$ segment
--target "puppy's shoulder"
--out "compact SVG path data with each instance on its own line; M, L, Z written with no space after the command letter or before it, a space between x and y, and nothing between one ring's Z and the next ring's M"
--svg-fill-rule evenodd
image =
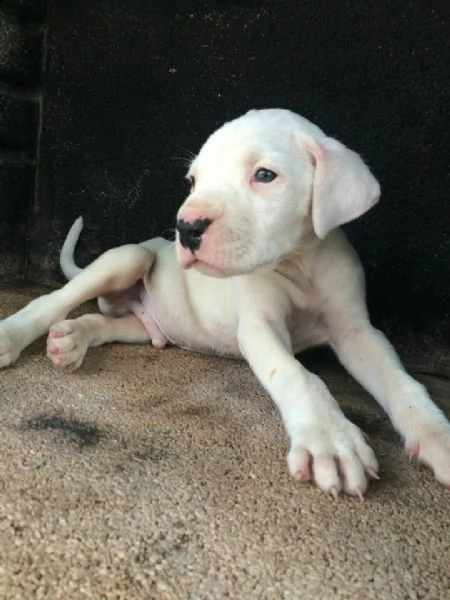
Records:
M319 297L332 295L343 296L352 295L356 290L359 295L364 286L364 271L358 255L345 234L341 229L336 229L325 238L318 247L315 254L311 265L313 286Z
M333 231L323 240L317 246L313 254L310 259L310 264L314 271L327 270L330 268L353 268L361 263L356 251L341 228L338 228Z

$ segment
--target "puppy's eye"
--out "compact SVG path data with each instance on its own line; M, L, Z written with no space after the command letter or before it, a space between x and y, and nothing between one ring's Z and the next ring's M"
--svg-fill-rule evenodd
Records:
M260 168L254 173L253 178L253 180L260 183L269 183L273 181L277 178L278 174L273 171L269 169L265 168Z
M196 184L195 177L192 175L188 175L186 178L190 186L191 190L192 191L195 187L195 182Z

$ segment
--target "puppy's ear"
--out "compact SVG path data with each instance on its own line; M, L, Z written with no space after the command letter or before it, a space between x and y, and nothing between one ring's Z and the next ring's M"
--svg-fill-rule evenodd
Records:
M302 144L312 158L315 165L315 171L312 195L312 219L314 231L319 238L323 238L332 230L341 225L358 217L367 211L378 202L380 193L380 186L359 155L349 149L333 138L325 137L319 141L304 133L296 132L297 142Z

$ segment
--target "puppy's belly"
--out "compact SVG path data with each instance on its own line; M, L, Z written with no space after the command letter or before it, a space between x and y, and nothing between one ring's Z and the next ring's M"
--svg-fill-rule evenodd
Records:
M157 325L161 332L170 343L179 347L203 353L236 357L240 356L235 329L226 323L218 321L209 325L208 329L204 329L189 313L166 307L157 306L152 296L146 295L143 304L145 311Z
M192 307L183 289L175 288L172 294L160 295L156 289L146 289L142 285L141 304L147 319L154 323L166 339L173 345L198 352L235 357L240 357L236 334L237 326L230 314L221 314L215 311L209 312L208 316L199 312Z
M232 314L225 312L210 312L207 318L196 312L183 295L181 299L174 294L170 300L162 301L158 300L157 295L153 294L142 288L142 307L149 319L155 323L165 338L173 345L194 351L211 354L234 357L241 357L237 339L237 321ZM325 344L329 341L325 329L318 318L307 311L299 311L289 325L292 347L295 354L309 347Z

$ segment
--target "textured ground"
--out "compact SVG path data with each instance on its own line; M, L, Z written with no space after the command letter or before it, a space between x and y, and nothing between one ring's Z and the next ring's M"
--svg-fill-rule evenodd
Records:
M277 412L244 363L192 354L175 348L157 352L150 347L113 345L92 350L79 372L68 375L56 371L46 359L42 340L28 349L17 364L0 373L0 598L5 599L188 599L250 598L265 599L444 599L450 588L450 494L436 484L428 470L407 462L400 442L381 411L336 364L319 354L308 359L308 367L322 375L348 415L367 433L381 463L381 482L373 483L364 503L346 497L335 502L310 485L299 485L289 479L285 465L286 441ZM442 408L450 415L447 355L436 353L429 360L409 358L410 367L429 374L421 376ZM37 290L26 288L0 292L0 310L5 315L25 303Z

